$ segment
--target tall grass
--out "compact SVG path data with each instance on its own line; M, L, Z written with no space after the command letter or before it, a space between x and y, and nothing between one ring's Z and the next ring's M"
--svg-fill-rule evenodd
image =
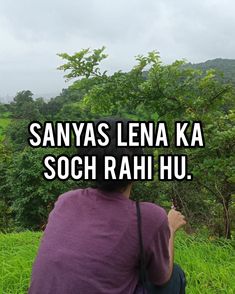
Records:
M187 237L180 235L176 241L176 262L180 264L186 273L187 281L187 293L198 294L204 293L209 294L215 294L219 293L230 294L235 294L235 281L234 277L235 269L235 258L234 249L231 243L229 242L218 240L210 241L201 237Z
M205 238L188 236L184 234L180 234L176 239L176 262L180 264L186 273L187 281L187 293L192 294L217 294L215 293L231 294L235 294L235 281L234 277L235 269L235 261L234 250L230 242L215 240L209 240ZM41 235L41 233L23 232L25 233L5 234L0 234L0 263L1 267L0 280L0 293L7 294L20 294L27 293L27 288L29 283L32 264L37 251Z

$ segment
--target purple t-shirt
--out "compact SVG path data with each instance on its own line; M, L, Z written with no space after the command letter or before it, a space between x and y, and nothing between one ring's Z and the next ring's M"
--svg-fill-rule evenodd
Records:
M49 217L48 222L33 268L29 293L34 294L98 294L102 293L113 294L131 294L139 292L137 288L139 273L138 267L140 250L138 236L136 209L135 202L118 192L110 193L91 188L69 191L59 197ZM149 275L150 280L157 285L165 282L169 267L169 257L168 246L170 234L166 212L160 207L154 204L141 201L142 231Z

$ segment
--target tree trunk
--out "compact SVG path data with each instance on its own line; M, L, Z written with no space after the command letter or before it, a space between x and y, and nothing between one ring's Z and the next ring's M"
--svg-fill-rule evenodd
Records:
M224 199L223 206L224 218L224 222L225 238L227 239L231 239L231 222L229 213L229 209L230 195L227 195Z

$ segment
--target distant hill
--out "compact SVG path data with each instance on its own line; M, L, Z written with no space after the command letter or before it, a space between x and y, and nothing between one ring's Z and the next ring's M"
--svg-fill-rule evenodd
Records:
M205 71L212 68L216 69L224 74L223 79L226 82L232 82L235 86L235 59L230 59L216 58L216 59L205 61L207 62L197 63L188 63L183 66L187 67L191 67L197 69L201 69ZM55 93L38 94L34 95L34 98L39 97L43 97L47 100L52 97L58 96L58 92L53 92ZM12 101L13 97L8 95L3 97L2 98L0 94L0 103L8 103ZM147 72L148 71L144 72L144 76L148 77L147 76Z
M55 97L59 95L60 91L54 91L56 92L46 93L37 93L33 95L34 100L35 99L39 97L43 97L45 100L49 100L50 98ZM0 103L9 103L13 101L14 96L7 95L2 97L0 93ZM17 94L16 92L15 95Z
M186 66L205 71L212 68L217 70L223 73L223 78L225 82L232 82L235 86L235 59L228 59L216 58L218 59L209 60L205 62L196 64L188 63Z

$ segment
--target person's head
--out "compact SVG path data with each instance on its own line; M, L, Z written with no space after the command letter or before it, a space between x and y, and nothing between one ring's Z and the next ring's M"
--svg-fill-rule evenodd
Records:
M143 155L143 148L127 147L117 147L116 128L116 123L121 121L123 124L122 135L123 141L127 141L128 135L128 129L127 124L128 120L117 118L105 118L103 119L94 121L96 126L100 121L104 121L109 123L110 129L106 131L109 135L110 139L110 144L105 147L92 147L80 148L79 153L83 155L95 155L97 162L96 171L97 169L97 174L96 187L103 190L110 192L121 191L125 190L131 183L131 181L126 179L120 180L103 180L104 170L104 156L110 155L115 157L116 161L116 166L115 170L117 175L119 175L121 164L121 160L123 155L128 155L130 159L130 166L133 164L131 159L133 155Z

